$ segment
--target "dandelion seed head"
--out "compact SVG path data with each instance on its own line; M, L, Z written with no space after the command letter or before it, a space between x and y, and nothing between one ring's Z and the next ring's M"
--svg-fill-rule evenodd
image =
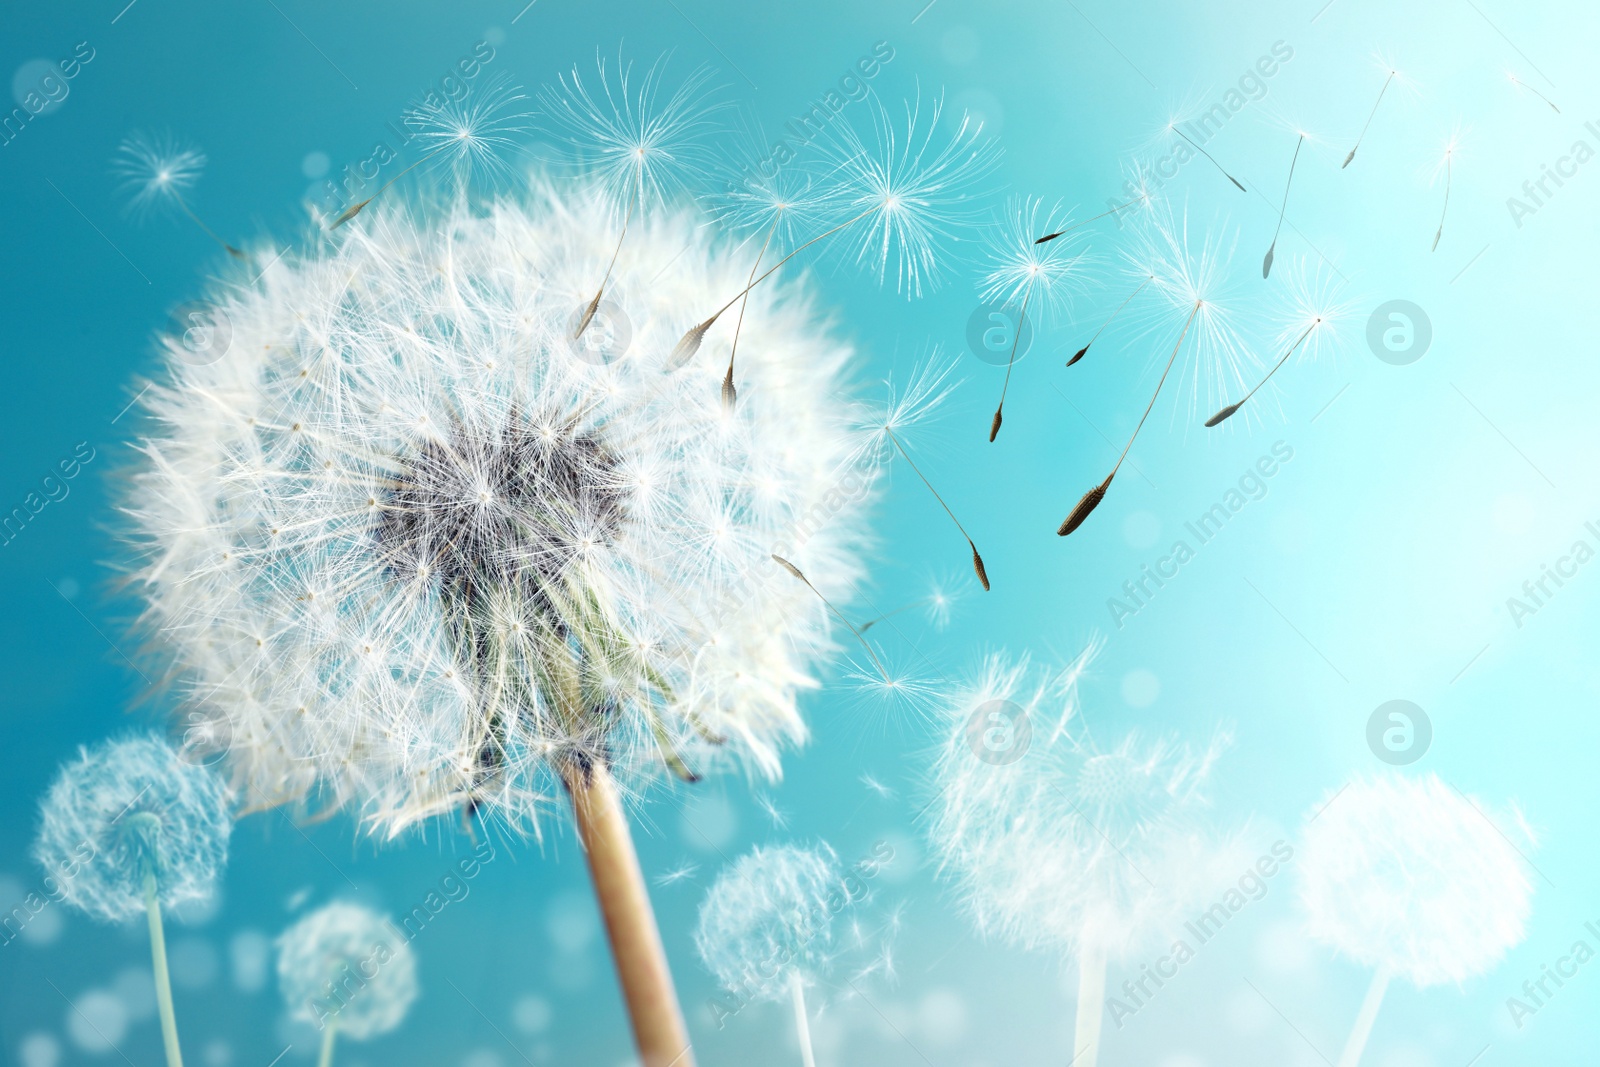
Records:
M1421 988L1463 981L1488 972L1525 938L1533 890L1524 859L1497 823L1496 815L1431 774L1414 777L1395 773L1356 781L1319 805L1320 813L1307 822L1295 864L1311 937L1369 968L1383 968Z
M559 774L603 759L632 790L665 766L698 774L731 757L776 777L781 749L805 738L795 701L817 660L835 647L825 607L769 562L816 506L836 514L793 552L807 571L842 589L858 579L859 522L876 484L876 434L860 430L841 375L850 351L823 330L799 280L752 292L746 401L730 416L716 400L717 368L709 362L664 375L659 358L682 331L682 308L709 304L743 284L744 269L687 214L667 211L637 221L600 318L575 342L571 319L614 252L609 196L596 186L535 180L525 192L476 208L456 196L409 206L396 201L306 252L284 255L257 285L220 291L212 298L234 330L224 358L195 367L171 338L168 376L145 396L156 423L126 497L148 625L162 634L189 710L252 803L309 800L361 814L369 831L387 834L465 808L527 831L560 788Z
M1048 205L1036 197L1013 198L988 238L980 285L981 299L1019 308L1026 299L1028 310L1038 318L1065 305L1073 290L1080 287L1088 269L1087 254L1081 250L1087 235L1082 231L1071 232L1044 244L1036 243L1040 236L1058 231L1070 223L1071 215L1058 204Z
M122 140L114 159L114 172L123 179L121 190L128 197L131 210L141 213L165 203L177 202L186 191L193 187L204 170L207 160L203 152L170 136L137 132Z
M746 993L756 1000L777 1000L786 995L793 974L812 984L828 972L834 943L832 901L850 898L837 856L826 844L810 848L785 845L755 848L726 868L712 885L700 907L695 943L702 960L724 989Z
M1358 312L1357 301L1348 295L1348 285L1328 263L1307 257L1294 260L1285 273L1284 298L1279 313L1279 325L1276 341L1281 350L1304 338L1297 357L1312 361L1338 351L1345 341L1345 334Z
M116 922L144 913L144 878L154 870L158 903L165 909L210 901L225 861L233 821L231 800L223 779L207 767L187 760L169 744L155 736L141 735L110 741L84 750L61 767L41 803L41 823L33 855L56 885L62 901L101 921Z
M407 127L416 131L422 155L450 169L455 179L463 187L471 177L502 179L511 171L506 157L517 147L519 135L529 130L529 116L523 104L528 98L523 90L499 73L458 99L426 101L408 111L403 121Z
M1201 750L1129 734L1110 747L1101 747L1081 721L1074 670L1044 675L1026 661L990 657L976 681L953 694L946 707L945 739L935 759L934 784L938 790L930 811L929 836L944 875L954 883L980 929L1027 947L1046 947L1067 953L1090 943L1113 953L1126 953L1172 924L1205 891L1221 847L1197 820L1212 766L1225 740L1220 734ZM994 701L1008 701L1026 716L1033 740L1018 760L994 762L977 757L970 727L972 715ZM1052 721L1069 725L1052 733L1047 728Z
M387 917L356 903L336 901L308 914L279 935L277 968L281 992L293 1018L319 1025L337 1025L339 1037L363 1040L389 1032L399 1027L418 994L416 962L409 942Z

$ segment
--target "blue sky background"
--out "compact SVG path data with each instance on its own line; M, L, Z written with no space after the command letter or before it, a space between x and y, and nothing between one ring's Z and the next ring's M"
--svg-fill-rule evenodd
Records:
M1102 478L1150 396L1164 351L1119 325L1070 371L1061 365L1127 291L1116 265L1127 240L1108 219L1085 242L1104 264L1017 366L999 442L983 441L1003 371L966 351L981 235L946 252L944 287L915 303L826 264L814 280L862 357L862 382L905 373L938 345L965 381L918 444L928 469L984 551L994 591L976 590L961 542L908 471L899 470L878 517L879 555L853 609L865 616L945 588L960 594L943 630L912 612L873 632L891 658L942 691L996 649L1061 660L1099 632L1108 642L1084 693L1094 721L1196 738L1228 723L1236 741L1218 771L1214 817L1268 846L1353 775L1383 769L1366 744L1366 720L1387 699L1414 700L1433 721L1433 746L1416 766L1498 806L1516 802L1539 838L1533 920L1526 940L1497 970L1458 989L1392 989L1364 1062L1390 1067L1569 1062L1594 1045L1597 963L1517 1031L1504 1001L1600 919L1600 870L1593 848L1598 563L1584 567L1535 614L1515 620L1506 603L1599 521L1593 303L1600 162L1590 161L1519 225L1506 202L1582 141L1600 150L1593 44L1600 14L1587 5L1492 1L1145 4L1008 2L715 4L702 0L429 4L98 0L84 5L6 5L0 74L93 49L60 107L29 121L0 151L6 388L0 391L0 511L18 505L83 441L95 458L0 554L3 767L0 876L7 907L40 877L28 858L37 798L62 758L167 707L139 672L108 496L130 445L123 411L155 364L150 336L220 265L204 234L170 219L136 225L121 209L109 160L132 129L169 130L204 147L211 161L192 201L218 231L242 241L297 234L316 152L338 166L365 157L388 123L484 39L497 49L493 65L532 89L600 53L705 65L771 129L805 111L880 41L895 53L871 86L892 107L921 90L979 114L1005 151L987 211L1015 192L1101 211L1132 164L1168 153L1161 127L1190 104L1215 101L1279 41L1294 53L1207 146L1250 190L1242 194L1200 159L1162 188L1192 229L1234 243L1229 292L1258 361L1267 358L1290 261L1306 257L1345 278L1353 312L1339 343L1316 364L1293 363L1225 429L1202 430L1186 391L1168 387L1103 507L1069 540L1053 532L1078 495ZM830 1003L817 1023L820 1062L841 1065L1065 1063L1070 1050L1072 963L982 942L927 864L918 822L932 737L917 717L875 710L837 672L805 705L816 736L772 789L731 777L659 792L639 815L639 849L649 875L696 863L695 875L653 892L703 1064L798 1062L784 1010L757 1005L717 1030L702 1007L712 990L689 941L699 897L722 863L761 841L821 837L849 859L892 844L874 913L902 907L897 980ZM562 832L503 851L417 942L424 996L400 1032L341 1052L344 1064L629 1063L627 1029L573 839ZM180 1015L191 1062L219 1067L310 1061L312 1040L286 1024L273 981L253 982L250 948L316 902L351 894L400 912L424 898L466 843L450 835L378 851L342 820L302 829L274 813L241 822L220 908L172 931ZM1146 1009L1105 1038L1102 1063L1311 1065L1335 1059L1368 977L1301 935L1291 880L1282 876ZM160 1038L136 974L148 961L142 929L112 930L55 909L0 953L0 1059L34 1066L120 1062L73 1042L68 1001L116 990L133 1014L118 1047L131 1063L155 1062ZM1281 440L1294 456L1138 615L1116 624L1106 603ZM1421 360L1399 367L1378 360L1364 339L1369 314L1396 298L1424 309L1433 338ZM1308 129L1270 282L1259 277L1297 127ZM1416 86L1390 90L1354 164L1339 169L1384 77L1372 53L1388 55ZM1445 190L1433 175L1451 131L1460 131L1444 237L1429 251ZM776 829L760 797L788 815Z

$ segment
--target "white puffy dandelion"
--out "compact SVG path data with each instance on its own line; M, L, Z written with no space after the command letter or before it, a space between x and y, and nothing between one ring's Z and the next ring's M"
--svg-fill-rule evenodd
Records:
M395 210L267 268L259 284L219 289L212 303L233 327L231 348L205 367L186 363L168 340L170 376L146 395L155 422L127 498L148 625L167 640L198 736L226 752L234 779L257 804L313 799L359 811L369 829L391 836L434 815L462 811L531 828L550 794L566 791L605 907L625 991L643 1026L647 1062L670 1062L683 1048L678 1013L617 789L667 767L686 780L725 754L775 778L782 747L805 738L795 699L830 640L825 609L770 562L777 549L846 588L859 574L860 520L874 481L871 440L856 432L840 371L851 353L827 334L799 286L763 291L750 399L735 415L717 405L702 370L661 373L680 307L738 283L740 268L685 214L655 213L639 227L633 253L617 267L611 340L572 339L572 292L610 256L605 195L536 182L527 194L483 209Z
M62 766L41 804L41 826L33 851L63 902L105 922L117 922L144 913L148 920L154 977L168 1067L181 1065L161 910L210 900L225 862L233 821L231 800L224 781L209 768L188 761L164 741L152 736L135 736L80 750L78 758Z
M1016 308L1002 392L992 419L988 441L994 443L1002 424L1003 406L1021 338L1028 325L1028 308L1037 295L1036 316L1042 325L1048 313L1065 303L1071 284L1081 278L1084 268L1084 254L1074 249L1072 240L1059 241L1065 230L1053 232L1047 240L1034 237L1043 230L1053 229L1064 215L1060 204L1048 206L1038 198L1027 197L1014 200L1007 206L1001 224L990 243L979 292L983 301L1001 304L1001 316Z
M815 1067L804 990L827 974L833 961L835 915L865 895L865 885L858 879L848 879L832 849L825 845L809 848L787 845L754 849L721 872L702 902L694 941L702 960L737 1006L752 1001L791 999L802 1057L806 1067Z
M1526 861L1492 813L1433 774L1414 777L1393 773L1352 782L1325 799L1308 818L1297 862L1301 896L1311 937L1376 972L1338 1065L1356 1067L1390 981L1400 977L1421 988L1464 981L1492 970L1525 936L1533 892Z
M291 1017L314 1025L323 1035L318 1067L330 1067L337 1035L360 1041L389 1032L399 1027L419 993L415 957L408 940L386 916L353 902L336 901L311 912L284 931L277 939L279 985Z
M129 207L137 213L146 213L164 204L175 204L209 237L235 258L243 258L243 252L223 239L193 211L185 194L198 180L207 162L206 157L198 148L184 144L169 136L137 132L127 136L119 146L114 161L114 171L123 178L122 191L129 196Z
M1063 671L1044 675L1024 660L988 659L976 683L960 690L948 703L946 736L936 756L928 835L943 874L955 884L980 930L1028 948L1041 948L1078 958L1079 983L1073 1064L1093 1067L1098 1049L1108 958L1122 956L1175 925L1182 912L1206 893L1218 846L1197 820L1204 788L1222 744L1220 737L1200 750L1129 734L1110 746L1097 744L1081 720L1075 684L1096 650L1093 646Z

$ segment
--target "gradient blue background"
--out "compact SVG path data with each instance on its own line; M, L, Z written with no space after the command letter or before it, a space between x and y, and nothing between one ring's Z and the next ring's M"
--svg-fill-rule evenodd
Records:
M1596 1047L1600 964L1590 966L1519 1032L1504 1001L1600 918L1594 661L1600 565L1587 567L1519 628L1505 603L1600 517L1596 491L1595 161L1518 228L1504 202L1600 119L1593 53L1600 13L1582 3L1424 2L1142 4L942 1L720 5L698 0L441 4L98 0L84 5L4 5L0 73L94 47L66 102L0 149L4 356L0 510L10 511L82 440L98 452L84 474L1 552L1 866L7 906L40 877L28 858L38 794L74 748L160 714L118 596L111 479L130 458L126 406L153 367L151 332L219 266L216 247L180 220L135 225L121 212L109 159L132 129L169 130L203 146L211 162L191 201L226 236L290 240L303 222L307 153L359 161L394 117L488 35L500 69L532 88L600 52L705 64L771 128L804 111L880 40L896 53L872 86L892 107L919 88L981 113L1005 150L999 185L1098 210L1184 102L1215 99L1278 40L1295 54L1209 146L1252 191L1242 195L1200 160L1165 189L1196 226L1239 234L1232 297L1249 323L1268 315L1283 287L1258 275L1297 122L1321 137L1302 157L1278 258L1322 256L1348 279L1357 312L1334 359L1288 368L1254 421L1204 432L1179 390L1163 398L1109 500L1072 539L1053 535L1065 509L1104 474L1153 387L1157 353L1113 332L1070 373L1061 364L1122 294L1120 279L1089 288L1019 362L1001 440L983 442L1001 371L964 353L978 246L952 249L942 290L913 304L845 269L816 279L862 356L862 381L905 372L934 344L958 359L966 381L920 444L925 464L983 548L995 590L981 594L966 575L964 546L903 468L881 510L879 558L853 609L862 616L924 596L935 580L961 593L946 630L910 613L873 632L892 660L939 691L996 648L1062 658L1098 631L1109 640L1085 693L1095 722L1197 736L1231 723L1237 742L1219 770L1215 818L1266 847L1352 774L1381 768L1364 741L1367 717L1383 700L1409 698L1431 715L1436 738L1419 765L1491 803L1517 802L1539 835L1534 918L1526 943L1465 989L1392 989L1363 1062L1386 1067L1578 1063ZM931 734L913 715L884 713L836 675L805 704L816 737L765 795L789 816L779 830L737 777L658 793L639 815L639 847L648 874L695 862L695 877L652 890L703 1064L798 1063L785 1011L755 1006L717 1030L703 1009L711 989L688 935L701 892L724 860L763 840L819 836L853 859L885 840L897 851L878 896L904 908L894 987L876 981L828 1006L815 1025L823 1064L1061 1064L1070 1056L1072 964L981 942L925 862L918 823ZM341 1052L343 1064L624 1064L631 1046L574 840L560 829L544 842L505 849L416 942L425 994L400 1032ZM309 1032L286 1027L275 987L239 989L229 947L242 930L275 935L298 909L344 894L406 911L433 887L465 842L451 836L378 851L342 820L303 829L272 813L241 822L220 910L172 931L185 1045L196 1067L310 1062ZM1292 885L1282 876L1142 1013L1105 1037L1103 1064L1313 1065L1336 1057L1368 976L1299 935ZM157 1062L160 1038L152 1017L133 1022L115 1051L90 1055L66 1038L68 1001L148 962L142 930L108 930L54 907L30 936L0 948L0 1061L15 1062L28 1034L55 1034L65 1064ZM1105 603L1280 439L1295 457L1153 603L1117 629ZM1397 297L1424 307L1435 333L1426 356L1408 367L1380 363L1362 337L1370 309ZM1418 85L1389 94L1355 165L1338 169L1382 81L1371 52L1385 50ZM1443 189L1429 180L1446 136L1463 129L1444 240L1429 253ZM1123 246L1115 225L1099 224L1088 243L1110 262ZM1505 78L1508 68L1558 103L1559 115ZM866 772L895 790L885 799L860 782Z

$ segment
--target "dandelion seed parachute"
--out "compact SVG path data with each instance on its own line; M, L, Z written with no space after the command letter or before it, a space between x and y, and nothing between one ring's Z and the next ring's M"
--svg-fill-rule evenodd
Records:
M197 182L207 162L205 155L197 148L183 144L171 137L135 133L128 136L119 146L114 163L114 171L123 178L122 191L129 196L129 208L138 215L146 214L165 204L174 204L233 258L243 258L244 252L222 239L191 207L185 195Z
M829 973L834 942L833 915L852 896L835 852L824 844L811 849L794 846L757 847L720 873L700 906L695 944L703 962L725 990L746 1000L792 1000L804 1064L814 1067L804 989Z
M233 327L225 357L196 367L167 339L170 374L145 395L152 424L126 498L147 625L166 640L196 733L227 754L231 777L254 805L310 800L356 812L372 832L391 837L434 816L465 811L531 831L553 794L570 793L581 836L611 842L586 854L597 876L626 881L650 982L668 982L618 796L667 768L687 778L729 759L776 777L782 748L805 738L795 699L831 641L824 607L770 564L774 547L846 587L859 576L860 521L876 475L870 436L857 431L841 372L851 352L828 335L797 284L758 293L747 334L763 355L748 368L749 398L734 416L721 410L701 368L661 373L684 307L738 287L743 272L688 214L660 211L639 222L613 276L614 328L573 339L573 313L612 255L611 198L592 186L535 181L525 193L473 210L462 203L378 211L307 251L258 265L260 283L220 286L210 300ZM785 543L819 511L832 517L796 548ZM646 1063L669 1062L682 1048L649 1050Z
M79 758L62 766L41 804L41 825L33 854L53 881L62 901L104 922L118 922L145 913L150 931L153 969L168 1067L179 1067L181 1059L166 958L162 910L210 900L225 860L233 822L231 797L223 780L209 768L186 760L168 744L154 736L133 736L80 751Z
M1210 891L1213 871L1228 864L1227 853L1197 821L1210 771L1223 743L1220 737L1199 750L1130 735L1108 749L1095 743L1080 720L1076 683L1097 651L1093 646L1064 671L1045 675L1023 660L990 657L976 681L955 693L947 704L944 739L934 761L934 796L927 833L943 875L953 883L980 930L1016 944L1077 956L1080 974L1078 1030L1073 1062L1092 1067L1096 1055L1107 959L1125 955L1176 924L1181 915ZM1017 760L987 759L980 754L990 719L973 728L973 716L995 701L1010 701L1026 720L1032 743ZM992 724L1022 736L1015 709L1007 721Z
M1296 865L1310 936L1376 973L1339 1065L1356 1067L1390 979L1402 978L1421 988L1463 981L1490 971L1525 937L1533 890L1524 860L1491 813L1432 774L1415 777L1393 774L1358 780L1327 798L1307 821Z
M403 1021L418 993L417 967L410 943L388 918L364 906L337 900L308 914L279 935L277 967L280 988L291 1017L316 1025L324 1034L320 1067L330 1064L335 1036L364 1040L395 1030Z

